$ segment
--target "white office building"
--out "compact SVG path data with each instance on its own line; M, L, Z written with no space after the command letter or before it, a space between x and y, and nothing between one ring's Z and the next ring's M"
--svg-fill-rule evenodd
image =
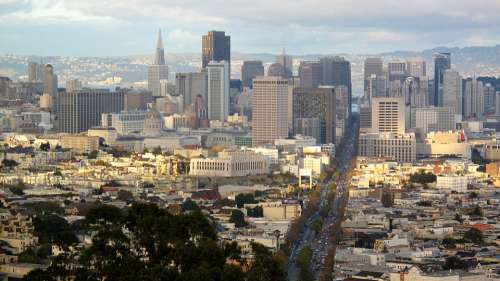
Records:
M208 118L211 120L225 121L225 120L229 114L229 80L230 82L229 65L227 61L215 62L213 61L208 64L207 68L208 74Z

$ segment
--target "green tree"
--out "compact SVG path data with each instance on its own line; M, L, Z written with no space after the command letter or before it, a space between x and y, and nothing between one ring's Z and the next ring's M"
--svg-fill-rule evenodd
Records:
M257 218L262 217L264 216L263 212L263 208L261 206L257 206L253 208L246 208L247 210L247 214L249 217L253 217Z
M252 251L254 255L254 261L251 265L247 273L247 281L285 281L286 277L284 269L284 264L270 253L270 251L264 246L260 244L256 243L252 243Z
M466 270L468 269L468 265L466 261L463 260L456 256L451 256L446 258L445 263L443 266L443 269L446 270L453 270L457 269Z
M41 243L55 243L55 244L65 248L78 242L78 240L72 229L69 226L68 222L60 216L51 214L52 215L39 216L34 218L33 221L35 232Z
M244 204L252 204L256 203L254 195L250 193L245 193L247 194L240 194L236 195L235 200L236 204L238 208L243 208Z
M471 228L465 232L464 235L464 239L473 243L478 244L483 244L484 241L482 240L484 239L483 235L481 231L475 228Z
M421 170L418 172L410 175L410 182L415 183L426 184L435 182L437 179L436 175L430 172L425 172L422 170Z
M319 219L315 220L311 225L311 228L317 233L321 231L323 223L321 219Z
M117 198L122 201L128 201L133 199L134 198L133 195L130 191L121 189L117 192Z
M162 150L160 146L156 147L155 147L152 152L153 154L158 155L162 154Z
M88 159L96 159L99 153L97 150L94 150L90 152L88 156Z
M48 142L44 142L46 143L42 143L40 146L40 150L45 151L49 151L51 147L50 148L50 143Z
M243 227L247 226L243 212L242 212L239 210L233 210L231 214L230 220L229 220L230 222L235 224L235 227Z
M300 271L300 280L302 281L306 281L313 280L312 275L310 271L310 264L312 257L313 252L309 246L306 246L300 251L297 257L297 266L299 267Z
M15 160L9 159L3 159L1 163L2 163L2 166L6 168L11 169L17 166L18 164Z
M188 199L185 200L182 205L182 210L185 211L199 211L200 209L200 208L196 202L188 198Z

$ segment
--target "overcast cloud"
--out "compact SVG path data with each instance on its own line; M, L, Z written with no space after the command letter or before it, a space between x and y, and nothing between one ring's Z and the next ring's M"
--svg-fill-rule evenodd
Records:
M32 54L37 55L126 55L151 53L155 43L156 30L160 27L164 30L165 46L170 52L200 52L201 35L208 30L225 30L232 38L232 51L249 52L279 52L284 46L292 54L321 53L373 53L396 50L418 50L440 46L496 45L500 42L500 0L421 0L415 1L395 0L243 0L81 0L0 0L0 53Z

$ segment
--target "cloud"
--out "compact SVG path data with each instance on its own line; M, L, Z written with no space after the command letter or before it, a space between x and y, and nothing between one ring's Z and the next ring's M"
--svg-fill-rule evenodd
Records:
M250 51L277 51L284 45L293 52L328 52L333 51L356 52L375 52L384 50L425 48L440 45L493 44L500 43L500 0L421 0L417 1L383 0L214 0L206 1L194 0L0 0L0 35L10 28L27 29L33 26L42 27L53 31L61 27L74 26L75 32L84 32L90 28L106 30L106 34L95 34L96 39L117 39L117 33L127 33L127 37L122 36L118 39L144 38L145 30L150 30L153 39L156 27L164 27L167 31L167 47L173 50L199 50L200 36L208 30L224 29L233 37L233 50ZM140 44L124 43L124 46ZM149 50L151 46L144 46L144 50ZM4 36L0 40L11 39Z

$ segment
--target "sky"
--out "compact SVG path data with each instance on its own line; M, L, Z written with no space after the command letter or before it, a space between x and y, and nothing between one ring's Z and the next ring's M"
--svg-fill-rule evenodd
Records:
M399 50L420 50L441 46L455 47L474 46L488 46L500 44L500 0L268 0L0 0L0 54L80 56L114 56L148 54L153 52L158 28L162 29L166 52L181 53L201 52L201 35L210 30L223 30L231 36L232 51L247 53L279 53L284 47L290 54L333 54L337 53L368 54Z

